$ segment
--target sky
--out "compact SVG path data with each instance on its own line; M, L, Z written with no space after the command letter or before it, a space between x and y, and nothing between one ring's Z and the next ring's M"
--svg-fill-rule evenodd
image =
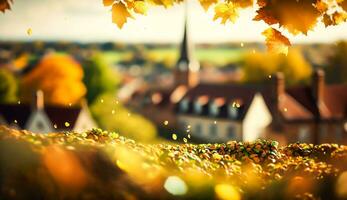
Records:
M4 14L0 13L0 40L63 40L85 42L99 42L110 41L115 42L119 41L124 42L144 42L148 43L163 42L175 43L180 41L183 33L184 13L184 5L177 5L167 9L160 7L154 7L149 9L147 16L135 15L136 20L130 19L121 30L111 21L111 13L109 7L104 7L101 0L15 0L12 9ZM230 23L223 25L217 21L213 21L213 8L206 13L196 0L189 0L188 7L189 30L192 40L197 43L232 42L263 42L264 39L260 32L267 28L266 23L251 21L255 14L254 9L248 9L241 12L240 17L234 25ZM324 28L323 24L319 24L314 31L309 32L308 36L300 35L295 37L285 33L293 43L303 42L307 43L314 42L332 42L343 39L347 39L347 22L339 26ZM30 37L27 33L28 28L32 28L32 34Z

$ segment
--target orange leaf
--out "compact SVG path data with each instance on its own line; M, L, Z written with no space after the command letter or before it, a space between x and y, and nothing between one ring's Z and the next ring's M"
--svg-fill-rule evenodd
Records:
M288 48L291 44L287 37L283 36L279 31L275 29L270 27L263 32L262 33L266 38L266 44L269 52L282 53L286 55L288 54Z
M11 8L10 1L12 4L12 0L0 0L0 11L4 13L7 9L10 10Z
M121 2L113 4L112 9L112 22L116 24L120 28L122 28L124 24L125 23L127 22L127 18L132 17L131 15L124 4Z
M103 0L103 5L106 6L111 6L114 2L114 0Z
M208 10L211 5L216 3L219 1L217 0L199 0L200 4L204 9L206 12Z

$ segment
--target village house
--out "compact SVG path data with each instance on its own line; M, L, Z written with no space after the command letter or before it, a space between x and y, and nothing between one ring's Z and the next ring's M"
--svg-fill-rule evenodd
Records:
M45 133L61 131L84 131L96 127L96 124L92 118L87 106L84 102L79 106L71 106L67 107L48 105L44 105L44 95L42 91L37 91L35 98L32 105L28 104L24 104L19 102L16 104L0 104L0 125L6 125L18 129L23 129L39 133Z
M135 91L127 103L131 107L135 109L154 122L158 126L167 130L185 132L188 126L192 137L201 142L224 142L229 140L250 141L260 138L275 139L284 144L298 141L312 143L334 142L339 143L347 143L347 85L325 85L324 72L316 69L312 75L311 86L305 86L286 88L284 75L279 72L272 75L268 84L256 85L244 85L229 83L201 82L199 74L199 63L194 55L194 46L189 39L186 22L178 60L173 72L173 82L169 84L159 83L145 86ZM168 121L167 126L162 123Z

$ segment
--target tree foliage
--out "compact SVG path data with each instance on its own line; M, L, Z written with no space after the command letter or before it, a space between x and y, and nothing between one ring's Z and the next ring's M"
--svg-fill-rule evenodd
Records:
M0 103L5 103L14 102L17 98L17 82L13 74L7 70L5 69L0 69Z
M104 93L110 93L108 92L114 93L118 84L120 80L120 76L115 72L110 69L107 64L103 58L100 54L96 54L89 58L83 63L84 75L83 81L87 89L86 97L90 105L96 100L98 96Z
M151 141L156 138L157 132L155 126L149 121L140 115L130 111L114 98L114 96L109 94L104 94L98 98L90 108L94 118L97 120L99 126L106 130L118 132L120 134L138 141L147 142Z
M347 52L347 42L339 42L334 49L334 53L333 54L328 60L329 60L329 64L325 70L327 75L327 81L330 83L347 83L347 56L346 58Z
M23 78L21 82L22 86L21 95L24 100L30 101L34 92L37 90L42 90L45 95L45 102L51 104L66 105L78 103L85 94L86 93L86 89L82 81L83 75L83 71L81 65L69 56L65 55L54 54L50 54L43 57L35 68L26 75Z
M312 30L320 21L324 23L326 27L340 24L347 21L347 0L198 0L203 8L207 11L212 6L214 6L215 15L213 20L220 20L222 24L229 22L235 22L241 9L256 6L256 15L252 20L265 22L270 27L262 33L266 37L266 41L269 51L287 54L290 43L286 36L282 35L278 28L286 30L293 35L302 34L307 35L308 31ZM146 14L147 7L150 5L163 6L167 8L177 3L183 2L185 0L103 0L104 6L112 6L112 20L120 29L127 22L128 18L134 18L133 14Z
M307 81L311 73L311 67L309 63L305 59L301 53L298 49L291 49L286 57L282 54L260 53L250 53L245 56L243 67L244 73L243 81L249 83L259 83L266 82L275 72L280 71L284 73L285 79L287 84L289 85Z
M289 31L292 35L303 34L307 35L308 31L312 30L316 26L318 22L323 22L326 27L340 24L347 21L347 0L198 0L203 8L207 11L210 7L214 6L215 15L213 20L221 20L221 23L234 22L236 21L240 10L251 7L256 7L256 16L252 19L255 21L263 21L270 27L266 29L279 34L264 34L268 47L269 51L287 54L289 44L287 37L280 33L279 28ZM120 29L128 20L128 18L134 18L134 14L146 15L148 6L161 6L168 8L176 4L181 3L185 0L103 0L104 6L112 6L112 20ZM10 9L11 0L0 0L0 11L5 12L6 9ZM274 42L284 44L278 47L282 48L272 48ZM280 35L280 37L273 37ZM264 32L269 33L269 31Z

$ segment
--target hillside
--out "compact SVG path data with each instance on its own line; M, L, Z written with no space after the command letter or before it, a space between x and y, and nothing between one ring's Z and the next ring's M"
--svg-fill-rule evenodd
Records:
M141 144L118 135L96 129L81 133L52 133L44 135L10 129L4 126L0 128L0 178L1 186L0 199L256 199L347 199L347 147L334 144L313 145L296 143L283 147L279 147L277 142L261 140L253 142L239 142L231 141L225 144Z

